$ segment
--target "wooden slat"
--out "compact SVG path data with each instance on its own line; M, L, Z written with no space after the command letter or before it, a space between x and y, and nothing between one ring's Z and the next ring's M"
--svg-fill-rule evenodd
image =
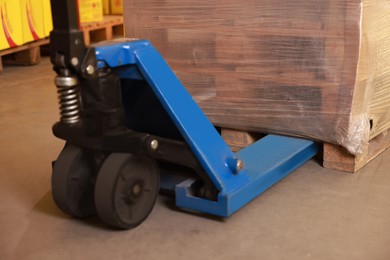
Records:
M49 39L44 39L28 43L21 46L0 51L0 74L3 69L3 64L22 65L32 65L40 63L41 55L40 50L40 46L49 44Z
M82 29L80 30L85 30L97 28L102 28L106 26L110 26L121 25L123 24L123 17L120 15L106 15L105 17L104 15L103 21L92 22L86 23L82 23L80 27Z
M344 148L340 146L332 144L324 143L323 166L326 168L344 171L351 172L356 172L388 148L390 147L390 130L387 130L375 138L371 140L365 149L364 148L365 152L361 155L355 156L351 154Z
M30 48L39 46L47 44L49 44L49 39L43 39L41 40L36 41L29 43L28 43L24 45L12 48L3 50L0 51L0 56L3 56L17 52L29 49Z
M35 46L22 51L16 52L12 55L7 55L2 58L4 64L13 65L35 65L39 63L41 59L40 48L39 46Z
M83 30L85 43L87 46L94 42L97 42L105 40L109 40L115 37L123 37L123 17L119 15L109 15L104 17L103 21L94 22L86 23L81 24L80 29Z
M238 130L223 128L221 131L221 135L222 137L229 146L233 152L236 152L244 148L260 139L263 135L258 133L251 132Z

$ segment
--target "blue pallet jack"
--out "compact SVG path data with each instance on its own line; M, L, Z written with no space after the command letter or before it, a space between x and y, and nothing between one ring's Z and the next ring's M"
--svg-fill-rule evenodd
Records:
M158 52L148 41L124 39L104 42L88 49L84 44L83 33L79 30L76 0L51 0L54 29L50 34L51 45L50 49L51 61L57 74L55 81L59 95L61 118L53 127L53 135L66 141L65 147L53 164L52 183L52 195L57 206L68 215L83 218L97 214L102 221L115 228L125 229L134 228L144 221L150 213L160 191L172 194L179 208L225 217L230 216L267 189L310 159L317 153L317 146L313 141L274 135L269 135L238 152L233 153Z

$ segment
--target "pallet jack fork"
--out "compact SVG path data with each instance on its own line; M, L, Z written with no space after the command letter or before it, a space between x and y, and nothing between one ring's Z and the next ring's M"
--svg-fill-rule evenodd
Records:
M224 217L228 217L316 154L317 146L313 141L274 135L269 135L237 153L233 153L155 48L146 40L121 40L101 43L93 47L86 48L78 23L76 1L66 0L51 0L54 28L51 34L51 61L57 74L56 80L59 96L61 119L53 127L54 135L66 141L65 147L53 165L52 190L54 200L58 207L70 215L81 218L96 214L106 223L117 228L128 229L139 225L150 214L160 190L174 194L177 207Z

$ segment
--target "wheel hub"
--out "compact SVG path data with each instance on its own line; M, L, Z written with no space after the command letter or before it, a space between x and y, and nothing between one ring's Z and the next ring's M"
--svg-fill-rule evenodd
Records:
M141 198L144 192L145 183L144 182L142 179L136 179L130 183L127 196L128 200L130 203L134 203L140 198Z

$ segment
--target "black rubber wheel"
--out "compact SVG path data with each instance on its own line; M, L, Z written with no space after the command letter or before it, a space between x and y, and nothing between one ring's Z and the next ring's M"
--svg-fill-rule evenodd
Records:
M151 158L141 155L118 153L112 153L103 164L97 177L95 189L95 203L97 212L100 218L107 224L115 228L126 229L134 228L143 222L148 216L152 210L159 192L160 178L157 165Z
M54 165L52 176L52 196L57 206L64 212L72 216L82 218L88 217L92 215L96 212L94 204L94 176L87 157L87 153L82 150L84 149L72 144L66 144L59 156Z

